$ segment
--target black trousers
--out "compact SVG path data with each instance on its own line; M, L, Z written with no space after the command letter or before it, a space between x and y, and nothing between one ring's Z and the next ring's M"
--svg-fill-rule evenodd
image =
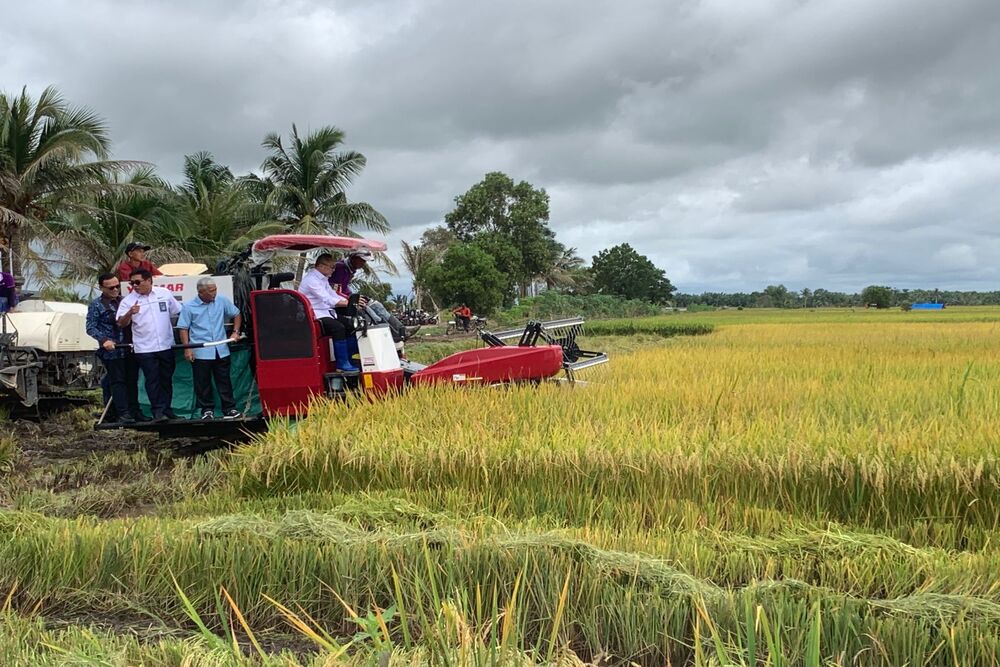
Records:
M130 356L114 359L101 359L106 371L106 380L108 384L108 393L112 401L112 405L118 417L130 416L137 419L141 416L138 401L138 367L134 358Z
M320 324L323 335L330 336L335 340L341 340L346 339L347 330L341 320L330 317L321 317L316 319Z
M172 397L172 378L175 367L175 359L173 350L168 349L163 351L148 353L136 353L134 357L145 378L145 386L152 408L153 418L157 418L165 415L169 416L173 414L171 407Z
M467 333L470 329L471 318L466 316L459 316L460 319L464 327L464 329Z
M231 365L229 356L221 358L209 359L195 359L193 363L193 375L197 406L199 411L214 410L214 397L212 383L213 379L220 398L220 402L223 413L236 408L230 374Z

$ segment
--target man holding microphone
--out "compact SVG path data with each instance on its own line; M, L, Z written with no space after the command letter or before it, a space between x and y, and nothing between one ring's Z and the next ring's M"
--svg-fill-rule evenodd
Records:
M153 286L152 273L144 268L132 270L129 281L134 290L120 300L116 313L118 327L130 326L132 331L132 341L135 359L145 378L145 386L152 410L153 421L158 422L177 418L171 407L172 397L172 378L175 367L174 354L172 347L174 343L172 318L180 313L181 307L170 291L164 288Z

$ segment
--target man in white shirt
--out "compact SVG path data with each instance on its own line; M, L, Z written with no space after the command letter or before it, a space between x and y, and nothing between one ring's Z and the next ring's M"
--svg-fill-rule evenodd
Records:
M146 392L150 402L154 422L177 418L171 407L172 397L172 376L175 368L173 327L171 318L180 314L181 306L169 290L153 286L151 272L145 268L133 270L129 280L134 290L121 300L116 315L119 327L130 326L136 362L144 375Z
M354 372L360 370L351 361L347 341L347 330L344 324L337 319L336 307L347 307L348 302L334 290L329 283L329 278L333 273L335 262L331 254L323 253L317 257L313 267L303 277L298 290L303 294L310 303L316 320L320 323L322 334L333 337L336 366L338 370Z

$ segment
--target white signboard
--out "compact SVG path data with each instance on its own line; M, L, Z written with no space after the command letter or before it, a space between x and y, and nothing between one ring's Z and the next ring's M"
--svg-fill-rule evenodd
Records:
M197 296L197 281L206 276L197 275L193 276L153 276L154 286L165 288L172 292L177 300L183 303L192 299ZM218 288L218 294L225 296L232 301L233 295L232 276L226 275L222 276L211 276ZM126 284L129 292L133 290L132 285Z

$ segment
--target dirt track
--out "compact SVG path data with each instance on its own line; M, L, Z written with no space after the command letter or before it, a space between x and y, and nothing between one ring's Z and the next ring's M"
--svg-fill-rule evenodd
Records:
M0 508L26 510L54 516L71 517L86 515L107 518L155 513L159 504L168 503L205 488L214 482L213 470L204 470L201 477L191 477L189 465L178 466L174 455L190 441L159 440L156 435L127 430L115 431L94 431L93 426L96 414L94 405L51 413L39 421L19 419L0 425L0 436L14 440L14 456L5 462L0 459Z
M22 453L22 464L38 465L84 458L94 455L102 455L111 452L138 452L151 445L153 439L143 433L123 431L94 431L93 425L97 417L96 411L89 406L49 413L37 421L21 419L11 422L12 430Z

